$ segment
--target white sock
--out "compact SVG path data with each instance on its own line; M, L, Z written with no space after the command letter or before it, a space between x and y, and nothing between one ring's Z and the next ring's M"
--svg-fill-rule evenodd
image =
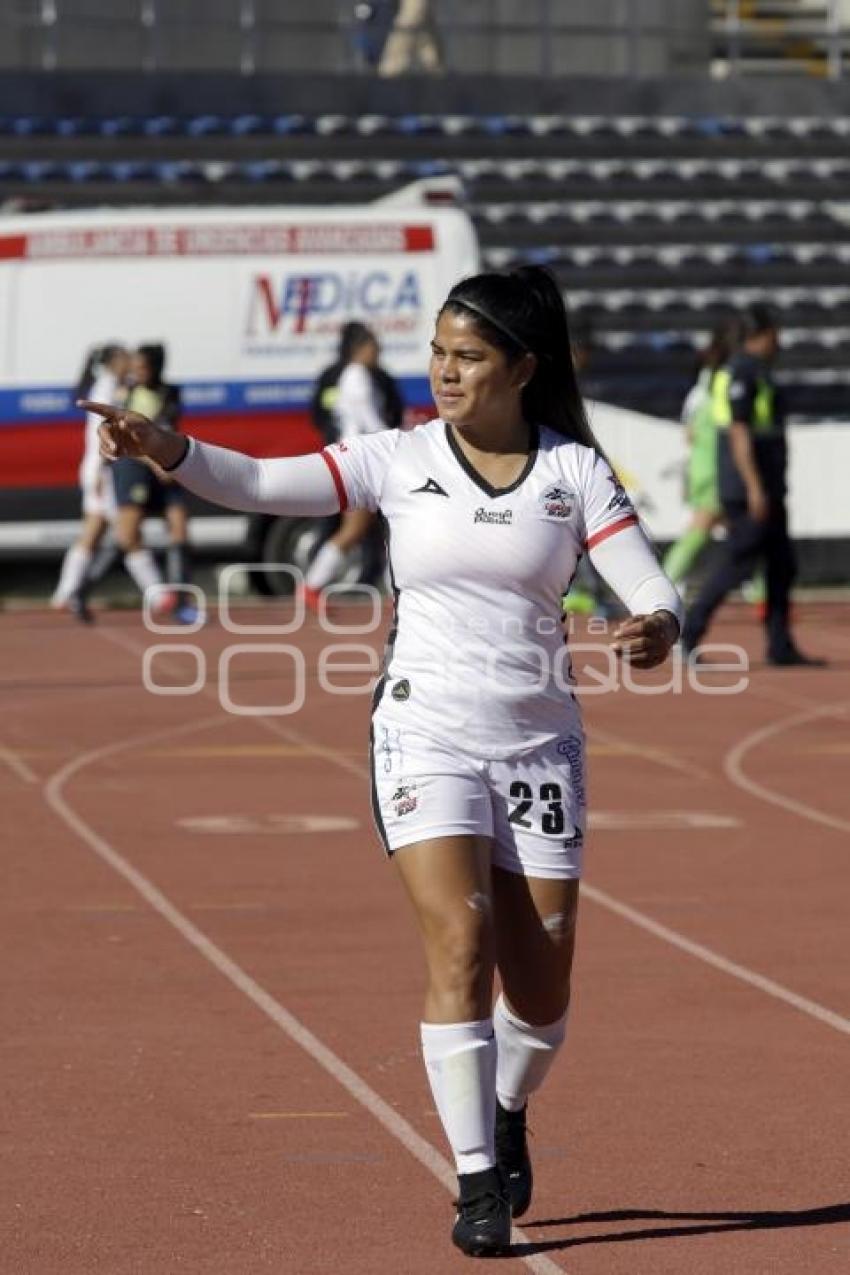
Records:
M549 1025L536 1026L525 1023L510 1010L500 994L494 1009L494 1027L498 1053L496 1088L499 1103L505 1110L514 1111L521 1110L528 1098L543 1082L565 1038L567 1014Z
M308 569L305 578L305 582L308 588L319 590L324 588L332 582L339 573L345 560L346 555L333 543L329 541L320 548Z
M468 1174L493 1167L496 1163L494 1148L496 1047L492 1018L475 1022L445 1025L421 1023L421 1035L423 1055L436 1107L456 1161L458 1173Z
M151 552L145 548L125 554L124 562L128 572L143 595L148 588L155 587L162 584L162 577Z
M61 607L83 582L92 557L91 551L75 544L68 549L63 559L59 580L51 600L51 606L55 608Z

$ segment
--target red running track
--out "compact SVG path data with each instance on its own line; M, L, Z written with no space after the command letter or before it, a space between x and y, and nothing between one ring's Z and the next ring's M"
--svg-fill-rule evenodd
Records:
M92 632L34 611L0 616L2 714L4 1056L2 1271L17 1275L172 1275L455 1273L468 1265L449 1245L451 1173L416 1048L424 968L410 915L371 830L364 773L368 696L330 696L317 687L315 669L323 638L315 621L290 638L234 638L214 624L197 635L150 638L135 615L105 615ZM575 998L567 1049L531 1115L538 1188L508 1269L579 1275L843 1275L850 1267L848 882L850 878L850 610L823 606L802 613L800 642L832 658L828 670L772 670L757 663L756 635L741 611L725 612L716 637L741 642L755 658L747 691L736 696L604 694L587 700L594 824L582 911ZM296 716L251 718L222 712L215 679L218 655L232 641L288 642L304 653L309 681L306 705ZM208 662L209 683L196 696L154 696L141 687L142 651L153 642L197 645ZM282 702L293 690L291 658L266 651L236 658L231 694L242 705ZM161 682L188 679L190 659L163 654L152 665Z

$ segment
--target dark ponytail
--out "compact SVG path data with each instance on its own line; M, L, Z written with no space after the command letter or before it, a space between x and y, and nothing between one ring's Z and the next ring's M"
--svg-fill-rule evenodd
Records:
M565 437L601 452L587 419L573 363L568 315L560 289L552 274L539 267L527 266L508 273L488 272L469 277L452 287L442 310L471 314L481 337L502 351L511 363L530 352L537 357L535 373L522 392L522 408L526 421L546 426Z
M79 376L75 391L75 398L88 398L91 392L100 369L107 364L118 354L124 352L124 347L117 343L113 343L98 347L93 347L89 352Z

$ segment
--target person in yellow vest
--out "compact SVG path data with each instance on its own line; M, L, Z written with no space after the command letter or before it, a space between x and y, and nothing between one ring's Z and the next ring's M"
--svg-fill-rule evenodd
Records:
M722 556L688 611L682 633L682 648L689 658L696 652L714 613L726 596L751 576L755 567L763 561L766 570L767 600L764 617L768 662L777 665L809 665L821 663L804 655L794 644L789 625L790 592L795 573L794 554L787 527L786 496L787 443L781 394L772 380L771 367L778 349L778 326L769 307L755 304L742 314L742 348L714 375L711 390L718 444L718 493L728 529Z
M154 610L177 613L181 604L180 585L189 582L188 514L185 494L169 477L150 464L134 458L121 458L114 466L114 482L118 514L115 530L116 540L128 566L134 565L133 577L143 590L163 585L162 577L153 556L143 543L142 528L145 517L158 514L164 517L168 531L167 570L168 588L158 588L154 596ZM134 354L131 367L132 384L127 397L126 408L142 413L172 431L178 430L181 413L181 400L179 388L164 381L165 349L161 344L141 345Z
M692 513L689 524L678 540L669 548L663 562L664 573L678 586L683 586L703 551L710 542L712 529L723 519L718 492L717 457L717 436L715 420L715 397L711 390L718 372L726 366L740 340L740 321L736 313L723 318L714 328L708 345L702 353L698 378L688 394L682 409L682 420L686 430L689 449L687 472L687 501Z

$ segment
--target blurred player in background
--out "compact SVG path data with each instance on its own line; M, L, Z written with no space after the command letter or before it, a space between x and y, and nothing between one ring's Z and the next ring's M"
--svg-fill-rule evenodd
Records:
M101 457L97 432L101 418L88 414L85 425L84 453L79 472L82 501L83 522L78 538L65 555L51 605L56 609L66 608L84 622L90 622L91 615L86 602L85 586L95 553L117 512L112 477L112 465ZM113 343L93 349L87 358L77 387L76 398L83 397L118 405L126 401L130 354L124 346Z
M387 37L378 68L380 76L391 77L414 71L438 73L444 69L438 31L433 13L431 0L399 0L393 24Z
M822 663L802 655L793 641L789 625L790 593L795 573L794 554L787 527L786 494L787 449L784 408L780 391L773 382L771 369L778 350L778 326L768 306L753 305L741 317L743 345L714 375L711 387L714 423L718 431L718 493L728 530L720 562L704 584L686 617L682 635L682 647L689 656L696 651L716 609L729 593L747 579L760 561L765 563L767 592L765 614L767 661L776 665L809 665Z
M165 474L154 466L139 460L125 458L115 464L115 487L118 510L116 537L129 572L142 590L162 584L162 577L151 552L144 547L142 539L143 522L147 516L159 514L165 518L169 539L166 561L166 577L173 589L159 593L158 610L178 612L181 600L178 586L189 581L188 517L185 493ZM131 384L127 398L127 407L143 414L164 428L174 431L178 430L181 414L180 390L164 380L166 353L163 344L141 345L133 356L130 370Z
M701 366L696 382L688 394L682 409L682 421L685 427L689 452L687 470L687 502L692 512L690 523L680 538L668 550L663 563L665 572L676 585L684 582L710 540L712 529L722 521L723 515L718 488L718 441L715 417L715 402L712 389L717 372L727 364L740 341L741 321L736 315L729 315L717 324L701 357Z
M395 381L380 365L380 347L374 332L362 322L353 321L344 325L340 335L338 356L334 363L319 376L312 398L311 409L314 421L327 442L346 441L389 428L400 428L403 419L404 403ZM352 550L365 541L376 517L366 509L343 513L339 528L319 549L306 574L304 596L307 607L316 610L322 590L339 577Z

